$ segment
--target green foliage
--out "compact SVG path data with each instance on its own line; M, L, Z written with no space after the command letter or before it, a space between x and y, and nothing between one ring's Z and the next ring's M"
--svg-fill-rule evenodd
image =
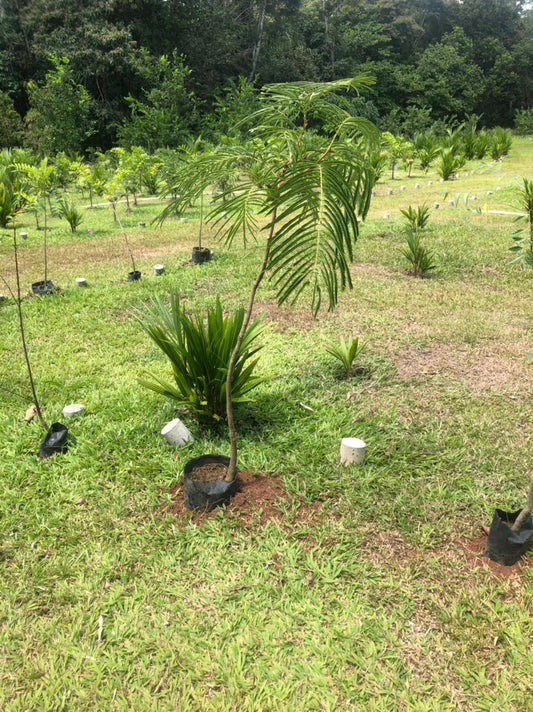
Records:
M490 148L491 142L491 137L490 133L486 130L482 130L477 133L473 147L474 157L479 160L484 159L486 155Z
M491 156L493 160L498 160L508 154L512 144L512 135L510 130L498 127L491 132Z
M419 232L409 232L406 237L406 246L402 252L403 255L407 260L411 266L410 270L413 276L423 278L436 268L432 251L430 250L421 243Z
M416 134L413 140L416 154L420 166L426 173L432 162L439 156L440 142L437 136L430 132L425 132L423 133Z
M130 114L119 127L117 133L120 145L128 149L134 146L140 146L152 152L161 147L177 147L190 136L197 123L197 112L195 95L187 87L191 72L184 62L184 58L174 51L172 55L163 55L158 60L146 59L150 67L148 88L144 92L144 98L140 100L130 95L126 98L130 109Z
M26 182L18 170L13 162L13 156L12 152L6 149L1 153L0 168L0 227L6 228L17 214L18 214L28 205L29 199Z
M224 179L230 187L218 196L206 219L214 223L220 236L229 244L239 235L245 241L255 237L260 227L259 216L267 216L266 229L272 234L268 243L267 264L279 302L295 301L306 289L310 289L312 310L317 313L326 294L330 310L336 304L339 290L352 285L349 267L359 230L358 221L367 215L375 175L368 157L370 151L376 149L378 131L367 120L350 116L347 111L328 100L331 94L369 86L373 80L365 75L354 78L327 83L300 82L265 86L261 94L262 107L254 116L253 140L244 146L222 146L205 153L193 162L184 161L176 167L175 186L168 191L177 195L160 215L160 221L187 208L191 199ZM323 135L314 134L307 129L311 118L323 127ZM238 181L241 190L233 190L234 181Z
M456 153L453 147L450 147L441 149L438 155L438 160L436 166L437 174L442 177L444 181L447 181L454 177L458 170L465 164L466 160L464 156Z
M245 140L250 126L250 118L259 107L258 92L253 83L244 77L240 76L237 81L231 80L228 86L221 95L215 98L214 112L209 124L215 136L219 139L224 139L228 137L232 139Z
M0 147L12 147L20 144L23 136L23 123L21 118L15 109L11 97L2 91L0 91Z
M512 236L515 244L509 250L517 254L511 262L520 264L523 269L528 266L533 268L533 180L524 179L521 188L518 192L519 206L526 214L515 217L515 222L525 222L528 227L518 229Z
M78 208L74 202L63 197L59 199L54 211L58 217L66 219L70 227L72 233L74 233L83 220L83 212Z
M428 223L430 212L426 204L418 205L416 209L411 206L405 209L401 209L401 212L407 220L407 228L412 232L418 232L424 229Z
M516 111L514 117L514 128L516 133L521 136L533 135L533 108L529 108L527 109L521 109Z
M170 360L175 383L169 383L152 374L139 379L142 385L173 400L202 421L217 422L225 417L226 399L226 378L229 364L244 318L244 309L239 308L230 316L224 316L219 298L214 307L207 311L205 321L202 315L189 316L182 307L177 292L170 296L170 310L158 298L154 299L150 308L138 313L138 320L143 329ZM259 359L251 360L261 347L254 344L263 329L257 319L247 327L244 338L238 353L232 380L232 399L235 404L250 401L247 394L264 380L252 374Z
M364 344L359 345L359 337L353 337L346 341L342 336L339 342L331 343L326 347L326 351L340 362L344 371L345 378L349 378L352 373L355 359L361 354L365 347Z
M90 98L86 89L75 81L68 59L51 55L50 60L54 68L46 74L44 83L38 83L32 80L28 84L28 94L30 109L26 116L26 141L29 146L43 155L52 155L61 151L79 151L84 147L86 139L91 135L92 127L89 118Z

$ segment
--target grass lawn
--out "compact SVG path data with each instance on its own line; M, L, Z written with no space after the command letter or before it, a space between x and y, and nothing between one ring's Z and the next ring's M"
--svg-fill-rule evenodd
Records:
M28 297L23 303L31 361L46 419L57 422L65 404L84 403L87 415L68 423L73 442L66 454L40 462L35 455L43 431L38 421L22 422L30 400L14 305L4 282L0 309L0 708L6 712L84 710L231 711L458 710L526 712L533 708L531 626L533 603L533 555L511 568L490 564L483 556L482 525L489 525L495 507L513 510L523 505L532 471L533 364L525 355L533 349L532 273L510 265L513 225L514 195L522 177L531 177L533 138L516 138L510 155L500 164L469 163L456 180L442 183L434 172L380 180L356 249L352 291L341 296L337 311L312 318L304 300L293 308L276 306L268 283L261 287L257 308L267 326L258 370L267 380L237 413L241 467L266 498L241 497L242 504L204 516L184 514L180 506L180 474L187 459L208 452L230 453L225 433L204 432L191 418L136 382L144 369L166 376L171 370L133 318L134 310L156 295L178 290L189 310L212 305L219 294L226 309L243 303L262 256L261 245L225 249L204 229L203 243L215 250L211 263L190 266L191 249L197 242L198 212L155 229L150 223L162 206L148 201L120 215L143 279L126 283L131 266L124 240L107 206L89 209L77 234L54 218L49 238L49 277L62 291L50 297ZM425 203L432 209L423 241L433 251L437 268L427 280L408 274L400 209ZM43 276L42 234L29 214L17 226L29 236L19 244L23 291ZM353 334L366 343L356 375L344 381L325 344ZM362 467L339 464L340 439L346 435L365 439L369 451ZM196 440L174 451L159 435L166 421L181 416ZM0 235L0 276L14 289L13 251L8 230ZM162 277L152 274L155 263L166 264ZM86 277L88 289L76 288L75 278Z

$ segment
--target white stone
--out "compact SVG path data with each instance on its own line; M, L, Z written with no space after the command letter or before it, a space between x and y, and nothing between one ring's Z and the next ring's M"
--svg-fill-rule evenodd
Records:
M189 442L195 440L188 429L178 417L165 425L160 434L166 439L168 443L176 447L182 446Z
M361 464L364 462L366 454L366 443L361 439L350 437L341 439L340 454L340 460L342 464Z
M386 213L383 216L383 218L387 220L390 219L390 214Z
M440 203L439 202L435 202L433 205L434 208L437 209L440 207Z
M405 186L400 186L400 191L404 191L405 190Z
M433 183L433 181L428 181L428 186L431 186Z
M418 183L416 183L414 187L416 188L414 189L418 189L420 188L420 184Z
M73 418L83 414L85 411L85 407L80 404L73 404L63 407L62 413L65 418Z
M387 195L391 196L392 194L393 196L393 190L389 188L387 191Z

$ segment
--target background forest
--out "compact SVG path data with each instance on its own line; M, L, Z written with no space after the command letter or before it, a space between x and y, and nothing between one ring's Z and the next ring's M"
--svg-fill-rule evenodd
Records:
M354 101L353 112L375 121L381 129L410 136L440 121L462 121L473 114L481 116L480 125L531 128L533 97L533 11L529 3L512 0L154 0L0 0L0 146L23 144L42 153L106 150L115 145L141 145L149 150L176 146L199 132L212 141L231 132L236 120L254 108L255 88L265 83L298 80L327 80L368 72L377 78L373 88Z

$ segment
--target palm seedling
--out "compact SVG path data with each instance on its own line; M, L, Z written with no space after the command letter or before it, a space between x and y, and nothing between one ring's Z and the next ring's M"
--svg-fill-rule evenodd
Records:
M426 228L429 218L430 212L425 203L416 207L416 209L411 206L405 209L401 209L401 212L406 219L407 225L407 229L413 232L419 232Z
M352 374L355 359L361 354L365 347L365 344L359 344L359 337L351 338L347 341L342 337L341 337L339 342L329 344L326 348L326 351L340 362L346 379L348 379Z
M224 315L219 298L213 308L208 311L206 320L199 314L189 316L181 305L178 294L172 293L170 299L170 309L158 298L154 299L150 307L137 313L139 323L155 344L167 357L171 363L174 382L170 383L151 373L140 379L142 385L170 399L203 421L209 423L218 423L225 418L226 392L226 379L229 362L244 320L244 308L237 309L231 316ZM237 356L231 384L233 403L248 402L248 393L261 383L262 379L253 375L257 360L252 358L259 349L254 343L263 329L257 320L249 324Z
M518 229L512 236L515 244L509 250L516 253L516 257L510 262L520 264L522 268L528 266L533 268L533 179L529 180L524 177L521 189L518 191L519 205L524 214L516 217L514 222L525 222L528 227Z
M428 273L436 268L432 251L421 244L420 236L418 232L414 231L409 231L406 237L406 245L402 253L411 266L410 270L413 276L422 278L428 275Z
M83 220L83 212L76 206L74 202L64 198L60 198L55 209L55 213L58 217L66 219L70 227L72 233L74 233Z
M436 168L437 172L445 182L454 177L457 172L466 163L464 156L456 153L454 147L447 147L449 148L444 148L440 151Z

